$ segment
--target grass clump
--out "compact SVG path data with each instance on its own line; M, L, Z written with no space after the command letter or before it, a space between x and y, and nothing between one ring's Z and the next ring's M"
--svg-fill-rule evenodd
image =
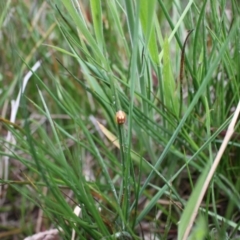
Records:
M0 103L2 107L1 120L2 124L1 171L1 213L0 236L5 239L37 239L36 233L54 236L58 239L180 239L236 239L239 235L239 186L237 157L239 144L238 124L234 124L231 133L226 131L234 113L237 119L239 96L239 7L235 1L154 1L83 1L54 0L34 3L23 1L19 4L10 1L1 5L3 14L0 23L0 37L6 44L1 46L3 57ZM121 110L126 114L126 120L118 124L115 114ZM222 159L219 163L214 160L217 155ZM225 143L225 152L218 155ZM232 139L226 138L232 134Z

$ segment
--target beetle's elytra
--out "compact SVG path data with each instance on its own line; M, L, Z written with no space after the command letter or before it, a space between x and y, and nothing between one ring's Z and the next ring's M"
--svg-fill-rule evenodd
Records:
M121 110L120 110L116 112L116 116L115 114L117 124L122 125L120 124L124 124L126 120L126 116L125 112L124 112Z

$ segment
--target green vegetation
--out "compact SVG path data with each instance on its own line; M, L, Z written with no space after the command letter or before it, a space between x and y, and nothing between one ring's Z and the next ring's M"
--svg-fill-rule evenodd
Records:
M0 238L4 240L11 239L25 239L33 235L32 239L38 239L36 233L51 234L58 239L134 240L139 239L188 239L239 239L240 180L239 175L239 125L235 124L230 141L227 130L237 108L240 97L240 22L239 18L240 8L237 0L172 1L150 0L88 1L66 0L32 1L25 0L17 1L0 1L1 14L0 19L1 58L0 73L1 139L0 164ZM120 109L126 113L126 122L118 125L115 115ZM225 143L224 154L220 150ZM214 161L218 155L220 162Z

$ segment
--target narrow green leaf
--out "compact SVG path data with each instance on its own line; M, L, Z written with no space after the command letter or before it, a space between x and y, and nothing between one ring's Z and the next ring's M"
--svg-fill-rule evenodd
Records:
M171 66L170 55L169 43L168 40L165 40L163 48L163 77L164 93L165 103L168 109L171 110L177 117L177 115L179 111L179 100L178 93L172 72Z
M101 52L103 51L103 46L104 42L103 35L102 16L101 1L99 0L92 0L90 1L91 5L91 8L93 21L95 33L98 45Z
M157 21L157 18L155 18L155 12L154 14L155 9L155 5L156 1L154 0L147 1L143 0L141 0L140 4L140 18L143 31L146 40L146 44L149 50L152 60L156 63L158 63L158 56L157 43L155 31L154 32L155 28L154 29L155 24L153 24L154 20Z
M190 219L190 215L191 216L196 203L199 197L199 193L200 193L208 174L209 170L211 166L211 162L209 161L206 166L200 177L188 202L181 217L180 222L178 228L178 240L182 240L185 232L189 224Z

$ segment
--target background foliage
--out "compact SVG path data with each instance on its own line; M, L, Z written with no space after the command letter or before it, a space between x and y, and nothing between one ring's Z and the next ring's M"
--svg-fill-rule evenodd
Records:
M0 1L1 14L0 21L1 56L0 87L1 124L0 177L1 184L0 239L23 239L38 232L43 232L49 229L56 229L54 238L62 239L182 239L193 213L187 210L194 208L205 180L200 173L208 172L223 140L228 125L239 100L240 65L239 18L239 5L237 0L183 1L140 0L102 1L98 0L84 1L70 0L32 1L8 1ZM238 176L239 130L238 124L232 139L229 143L199 209L199 217L193 226L190 239L237 239L239 230L239 193L240 181ZM125 111L127 120L124 124L118 125L114 116L118 110ZM78 217L73 209L81 211Z

